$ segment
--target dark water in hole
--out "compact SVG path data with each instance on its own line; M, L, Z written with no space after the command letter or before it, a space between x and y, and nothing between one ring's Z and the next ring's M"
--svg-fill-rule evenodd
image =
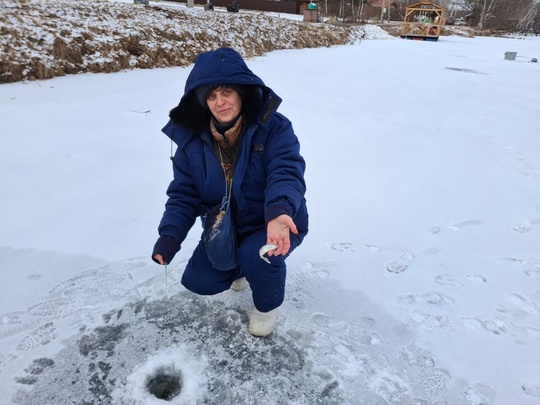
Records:
M177 396L181 390L182 384L180 376L160 374L152 378L148 381L147 386L149 392L159 399L170 400Z

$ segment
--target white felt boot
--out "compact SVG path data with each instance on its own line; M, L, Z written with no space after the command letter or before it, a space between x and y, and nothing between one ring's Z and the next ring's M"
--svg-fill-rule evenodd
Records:
M267 312L261 312L254 308L250 315L249 331L252 335L257 336L263 337L269 335L275 328L277 322L278 312L277 308Z
M230 288L234 291L242 291L248 287L249 283L246 278L247 277L241 277L233 282Z

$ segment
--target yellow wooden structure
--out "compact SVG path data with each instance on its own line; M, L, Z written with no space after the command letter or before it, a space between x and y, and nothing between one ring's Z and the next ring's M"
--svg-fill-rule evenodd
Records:
M439 5L428 0L423 0L406 7L405 15L401 33L401 38L431 41L437 41L439 37L443 23L446 9Z

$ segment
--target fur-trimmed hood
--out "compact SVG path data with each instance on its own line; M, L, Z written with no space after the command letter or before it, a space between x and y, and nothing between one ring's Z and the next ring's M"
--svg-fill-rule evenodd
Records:
M177 107L172 109L169 116L173 122L193 132L200 131L208 125L210 116L209 110L201 105L197 98L196 89L201 86L229 84L246 86L246 93L242 101L243 106L242 113L249 121L264 121L269 114L277 110L281 100L262 80L249 69L241 56L234 50L230 48L220 48L216 50L203 53L198 56L186 82L184 93Z

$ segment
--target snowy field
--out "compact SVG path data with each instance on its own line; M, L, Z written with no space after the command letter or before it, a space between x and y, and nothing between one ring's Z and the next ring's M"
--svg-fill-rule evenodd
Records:
M166 274L150 258L171 177L170 144L160 131L170 110L180 98L189 68L138 70L113 74L88 74L0 86L0 269L0 395L2 404L315 404L540 405L540 113L540 64L529 61L540 56L540 38L515 39L442 37L438 43L401 40L362 41L359 45L319 49L278 51L247 62L284 100L280 110L292 120L306 159L311 230L303 245L290 257L286 297L275 333L264 339L253 338L245 328L252 304L249 290L200 298L178 284L182 272L201 231L196 226ZM150 393L159 379L168 380L176 396L167 402ZM517 52L516 61L504 60L505 51Z

